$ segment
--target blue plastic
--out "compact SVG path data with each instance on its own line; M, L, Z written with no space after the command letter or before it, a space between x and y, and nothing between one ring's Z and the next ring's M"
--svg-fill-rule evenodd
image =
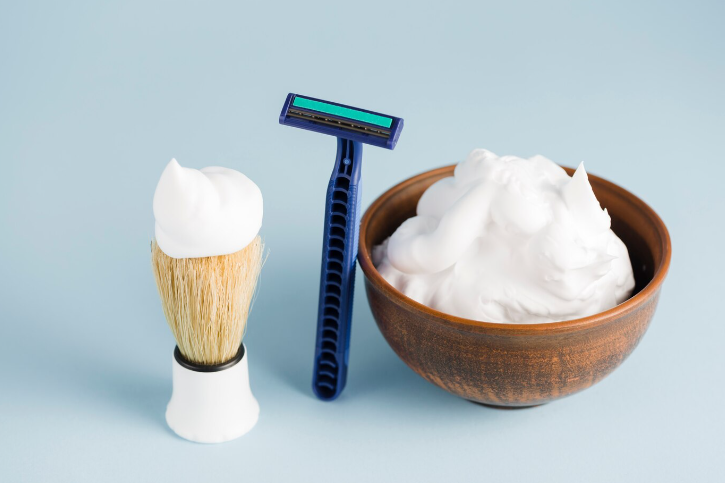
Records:
M393 119L387 138L358 131L367 124L355 120L350 128L342 124L350 121L326 113L320 123L315 120L289 116L289 108L296 95L289 94L280 115L280 123L338 137L335 165L328 185L324 227L316 345L312 389L321 400L333 400L340 395L346 384L349 351L356 263L358 247L360 216L362 142L393 150L403 126L403 119L382 115ZM351 108L375 114L381 114L356 108ZM333 124L337 118L341 121L340 125ZM321 101L345 107L350 106Z
M318 313L318 324L313 379L313 390L320 399L331 400L339 396L345 385L347 373L358 239L360 204L360 179L363 144L338 137L336 162L327 189Z

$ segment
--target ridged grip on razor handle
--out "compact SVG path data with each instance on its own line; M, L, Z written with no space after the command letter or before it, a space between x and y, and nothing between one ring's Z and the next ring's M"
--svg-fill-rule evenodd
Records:
M313 379L313 390L321 400L333 400L339 396L346 383L349 349L360 216L360 179L362 155L362 144L356 141L338 138L336 162L328 187L325 216L316 344Z

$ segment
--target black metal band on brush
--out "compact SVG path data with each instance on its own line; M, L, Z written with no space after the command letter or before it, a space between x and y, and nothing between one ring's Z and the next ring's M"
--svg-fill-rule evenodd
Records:
M203 365L187 361L182 355L178 346L175 347L174 354L175 360L183 367L190 370L198 372L217 372L229 369L241 361L245 353L244 345L240 345L238 353L230 360L219 364L211 365Z

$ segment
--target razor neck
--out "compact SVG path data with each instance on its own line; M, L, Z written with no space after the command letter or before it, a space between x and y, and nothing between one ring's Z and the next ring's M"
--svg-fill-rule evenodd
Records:
M362 155L362 143L342 138L337 138L337 151L335 164L330 181L336 181L336 184L347 184L347 186L340 186L347 190L351 186L356 186L360 180Z

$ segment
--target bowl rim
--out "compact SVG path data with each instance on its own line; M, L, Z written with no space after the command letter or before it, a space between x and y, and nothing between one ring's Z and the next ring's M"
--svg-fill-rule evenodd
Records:
M593 327L607 323L634 311L646 303L658 292L669 270L672 249L670 235L663 221L652 208L639 198L624 188L601 177L588 173L588 176L624 197L630 203L639 207L652 222L660 239L663 258L655 269L653 277L642 290L622 303L608 310L586 317L556 322L547 322L530 324L514 323L503 323L480 321L455 316L438 311L411 299L388 283L377 270L371 259L372 247L366 247L367 229L373 215L393 196L424 179L453 171L456 165L452 164L417 174L393 186L382 194L366 209L360 224L358 261L367 280L399 306L417 312L452 328L478 332L495 332L511 335L522 335L535 333L567 331ZM573 168L560 166L572 172Z

